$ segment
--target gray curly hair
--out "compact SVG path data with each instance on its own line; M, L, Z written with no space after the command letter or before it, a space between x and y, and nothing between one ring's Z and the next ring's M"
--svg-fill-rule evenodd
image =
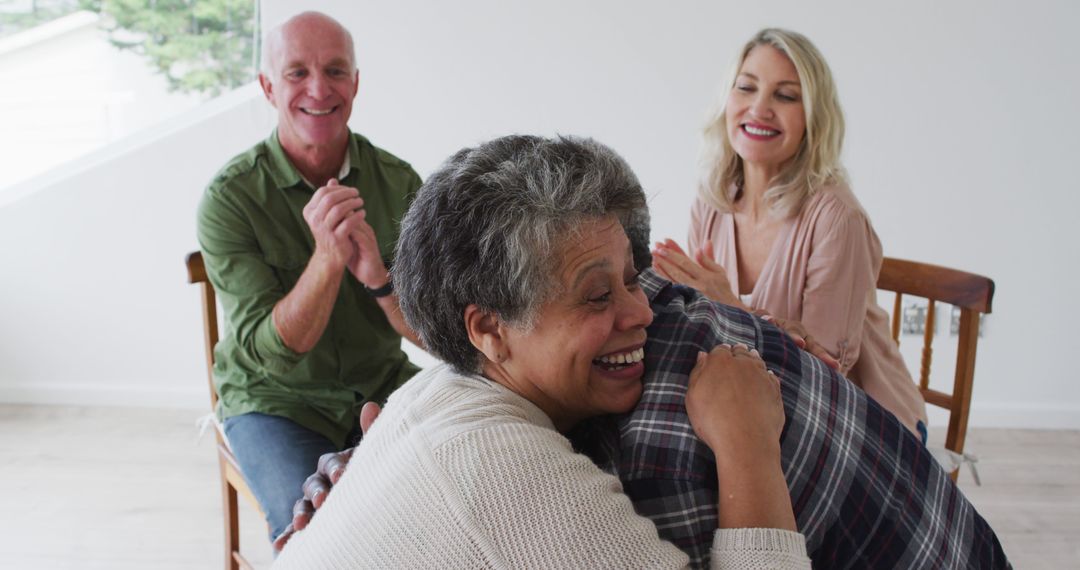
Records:
M420 189L402 223L392 274L403 315L430 352L464 373L480 372L481 354L470 342L462 320L466 306L473 304L515 328L527 330L533 326L538 308L560 290L555 276L562 244L579 232L583 223L611 215L616 216L630 239L637 270L652 265L648 246L649 218L645 193L628 164L610 148L590 139L571 137L548 138L515 135L500 138L454 153Z

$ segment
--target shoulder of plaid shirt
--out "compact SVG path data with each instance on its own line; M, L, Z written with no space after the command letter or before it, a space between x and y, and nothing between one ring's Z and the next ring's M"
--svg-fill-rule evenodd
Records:
M709 549L717 524L717 480L713 452L695 436L685 409L686 388L698 351L708 351L718 343L743 343L758 349L768 368L780 377L786 420L781 439L783 466L799 530L804 534L814 567L926 568L1011 568L995 534L919 441L898 420L850 382L798 347L781 330L743 311L711 301L693 289L668 282L649 269L640 278L656 317L648 330L643 396L633 411L623 416L596 418L578 427L571 436L577 448L605 469L617 474L639 513L653 520L661 536L689 554L693 567L707 567Z

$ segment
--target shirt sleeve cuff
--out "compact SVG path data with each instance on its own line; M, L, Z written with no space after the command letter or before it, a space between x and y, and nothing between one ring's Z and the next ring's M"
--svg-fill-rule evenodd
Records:
M812 568L807 554L804 536L797 532L771 528L738 528L736 529L718 529L715 533L712 550L712 568L753 569L762 568L807 569Z
M256 329L254 341L254 348L258 361L268 372L279 375L288 373L304 356L286 346L275 327L273 321L272 313L268 313Z

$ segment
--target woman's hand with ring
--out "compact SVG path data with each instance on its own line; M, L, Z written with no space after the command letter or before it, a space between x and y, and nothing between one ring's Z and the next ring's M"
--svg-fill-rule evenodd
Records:
M699 353L698 360L691 374L686 400L687 411L696 434L714 451L719 466L721 462L739 462L760 455L778 459L779 439L785 418L778 379L769 372L757 352L744 345L731 346L719 345L709 353Z
M840 362L812 337L800 321L782 319L763 312L758 314L762 319L778 327L791 337L798 347L820 359L829 367L840 372Z

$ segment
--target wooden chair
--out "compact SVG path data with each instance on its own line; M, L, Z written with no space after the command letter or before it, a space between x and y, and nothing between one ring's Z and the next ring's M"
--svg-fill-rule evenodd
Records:
M219 424L215 421L215 433L217 444L222 491L225 535L225 568L229 570L252 569L251 565L240 552L238 496L242 496L257 510L262 514L257 501L244 479L235 458L230 449ZM199 284L202 294L202 307L205 353L210 395L211 411L216 410L218 398L213 379L214 355L214 348L218 340L218 323L215 291L206 273L201 252L195 251L185 256L189 283Z
M950 412L945 447L959 454L963 454L968 421L981 314L990 314L995 285L990 278L939 266L891 258L884 258L877 285L878 289L896 292L890 330L898 345L902 312L901 298L905 294L927 299L926 323L919 375L919 388L927 403L946 409ZM929 375L931 366L935 302L947 303L960 308L957 358L952 393L948 394L929 387Z

